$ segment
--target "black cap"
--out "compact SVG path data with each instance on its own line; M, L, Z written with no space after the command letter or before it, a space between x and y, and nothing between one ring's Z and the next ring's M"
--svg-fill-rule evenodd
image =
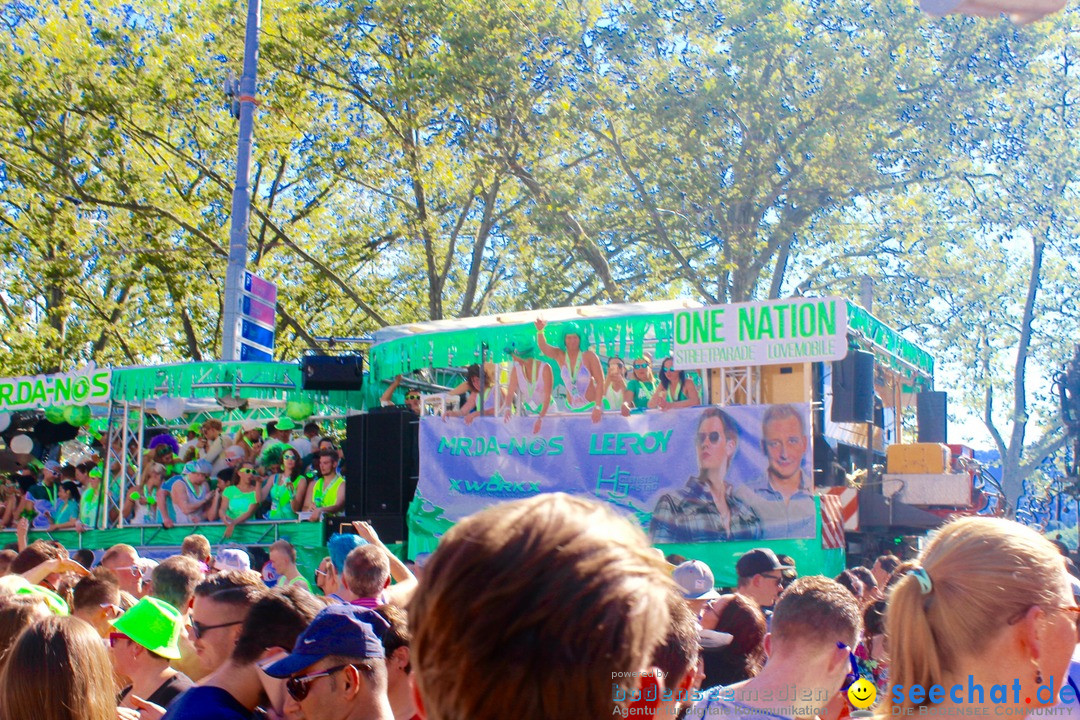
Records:
M755 548L742 555L736 563L736 571L739 578L746 578L771 571L792 569L791 566L782 565L774 552L768 548Z

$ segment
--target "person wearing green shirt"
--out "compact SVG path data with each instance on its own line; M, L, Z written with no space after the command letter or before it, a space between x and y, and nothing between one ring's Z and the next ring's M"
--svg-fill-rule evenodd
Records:
M293 501L296 495L296 487L299 480L302 476L300 454L291 447L282 453L282 472L271 475L258 488L258 499L260 503L269 498L271 502L271 507L267 517L272 520L297 520L297 513L293 506Z
M218 516L227 526L223 538L227 539L232 537L235 526L251 518L259 506L256 489L259 482L253 463L243 460L234 471L238 482L234 485L225 488L221 493L219 501Z
M100 469L95 467L87 474L87 486L82 490L79 505L79 511L76 528L79 532L97 528L100 522L101 489L102 479Z
M269 558L279 576L275 586L282 587L293 585L299 585L310 592L310 586L308 582L300 573L296 565L296 549L286 540L278 540L269 547Z
M318 474L314 479L305 479L301 484L302 491L297 493L299 498L303 499L302 511L311 513L308 519L313 522L319 522L322 517L340 512L345 506L345 488L344 479L337 471L338 455L332 451L320 450L316 455Z
M644 412L648 407L649 401L655 393L658 383L652 373L651 362L649 358L643 356L636 358L633 362L632 373L626 387L628 391L632 393L635 412Z
M74 528L79 519L80 503L80 494L77 483L69 480L61 483L58 489L58 499L51 516L51 523L48 528L49 532Z

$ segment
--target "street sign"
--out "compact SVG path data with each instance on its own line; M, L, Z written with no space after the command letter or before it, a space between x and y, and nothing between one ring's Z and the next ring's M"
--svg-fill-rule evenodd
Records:
M241 341L240 346L240 361L267 362L273 362L273 356L271 353L258 349L253 346Z
M277 289L275 285L246 270L243 277L243 287L239 300L239 307L241 323L239 340L241 361L272 361L275 338L276 301Z
M245 271L244 278L244 292L265 301L271 305L276 304L277 289L275 285L255 275L249 271Z
M241 314L244 318L251 319L269 326L272 328L275 321L275 305L271 304L267 304L248 295L242 295L240 302L240 310Z
M273 350L274 340L274 332L246 319L242 319L241 324L241 339L251 344L257 345L269 350Z

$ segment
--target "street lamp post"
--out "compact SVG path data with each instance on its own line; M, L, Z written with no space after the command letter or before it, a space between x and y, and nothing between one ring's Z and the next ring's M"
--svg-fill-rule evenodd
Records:
M247 237L250 209L250 190L249 181L252 147L259 37L261 17L261 0L248 0L243 72L237 92L235 87L227 87L227 92L235 94L234 111L239 120L239 131L236 176L233 193L228 262L225 282L222 355L224 361L239 361L240 307L241 293L247 257Z

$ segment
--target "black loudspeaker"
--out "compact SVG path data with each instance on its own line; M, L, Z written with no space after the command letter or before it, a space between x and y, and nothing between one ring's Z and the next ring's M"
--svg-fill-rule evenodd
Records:
M870 423L874 421L874 357L872 353L851 350L844 359L833 363L832 382L832 400L831 421L838 422Z
M357 415L347 417L345 451L346 482L349 489L346 495L346 514L350 516L404 516L415 491L418 477L419 455L418 439L419 417L410 411L394 409L382 412Z
M65 423L52 423L46 420L42 420L35 426L34 431L37 442L41 445L46 447L71 440L77 436L79 428Z
M338 356L310 355L303 357L300 362L302 377L302 386L304 390L328 391L353 391L361 389L363 377L363 357L359 354L354 355Z
M923 443L947 443L947 393L943 391L924 391L917 394L917 404L918 442Z

